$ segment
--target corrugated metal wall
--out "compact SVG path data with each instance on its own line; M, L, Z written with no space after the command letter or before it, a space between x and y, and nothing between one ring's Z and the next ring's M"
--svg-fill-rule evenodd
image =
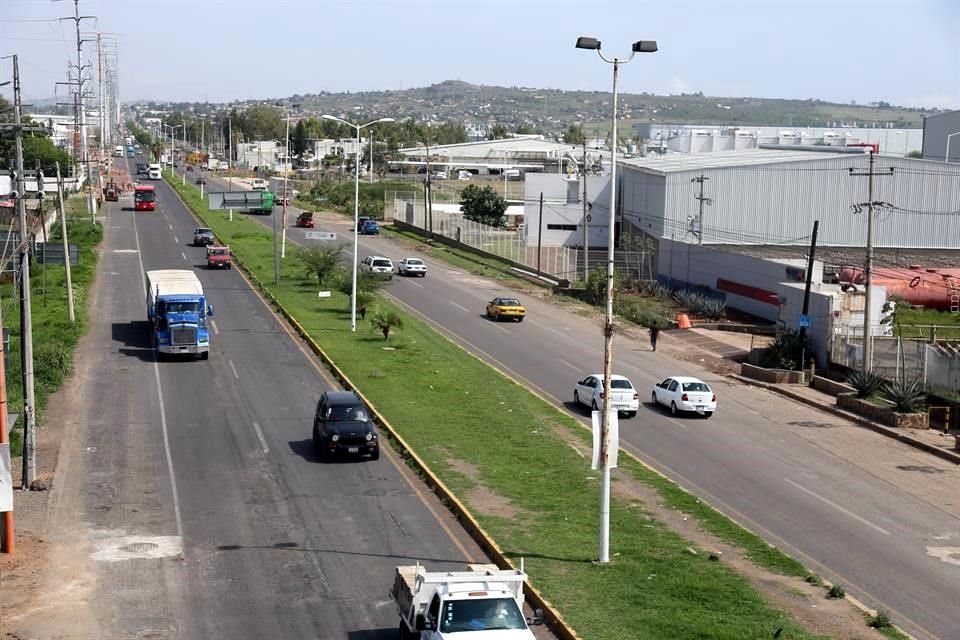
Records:
M664 176L626 167L623 173L624 217L654 236L696 243L699 185L691 180L701 174L708 177L703 192L713 203L704 207L704 244L763 244L808 245L814 219L820 219L819 244L826 246L866 246L866 212L854 213L852 205L868 201L868 177L850 175L848 169L866 173L869 159L865 156L827 156L822 160L672 172ZM876 156L874 172L887 173L892 166L893 174L875 176L873 199L899 208L880 208L875 219L875 247L960 249L960 165L888 156Z
M926 159L944 161L946 157L947 138L951 133L960 132L960 110L925 118L924 122L922 155ZM960 162L960 135L952 137L950 145L950 162Z

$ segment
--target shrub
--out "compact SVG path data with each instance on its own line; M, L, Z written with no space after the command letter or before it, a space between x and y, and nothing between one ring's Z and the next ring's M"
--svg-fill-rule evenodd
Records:
M828 589L827 597L831 599L841 599L845 597L845 589L841 585L835 584Z
M883 395L894 403L896 412L907 413L912 413L916 412L925 395L922 379L914 378L909 380L903 379L888 383L883 386Z
M372 317L370 321L374 328L383 334L384 340L388 340L392 329L402 329L403 325L402 319L397 312L390 310L387 311L377 310Z
M702 297L694 308L694 312L711 320L718 320L722 318L726 310L726 301L715 297Z
M870 617L868 621L868 626L876 629L880 629L892 627L892 622L887 611L883 609L879 609L876 614Z
M791 370L797 370L801 369L803 354L805 353L809 359L812 353L808 344L801 343L799 333L795 331L786 331L777 336L776 340L764 353L759 364L764 367Z
M880 391L884 388L885 380L880 374L873 371L854 370L849 375L847 379L849 384L855 388L857 397L862 398L868 397Z
M590 270L584 292L584 300L590 304L595 305L600 305L605 303L606 299L607 274L605 268L598 267ZM622 283L622 277L616 270L614 273L614 289L615 295Z

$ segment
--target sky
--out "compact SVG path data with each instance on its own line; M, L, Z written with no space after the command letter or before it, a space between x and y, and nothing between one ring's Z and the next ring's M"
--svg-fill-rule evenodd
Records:
M639 55L620 69L620 92L668 94L699 92L719 97L814 98L841 103L883 101L903 106L960 108L960 3L955 0L865 1L770 0L750 2L676 0L669 2L562 0L454 0L334 1L312 0L79 0L80 15L97 17L81 23L85 38L98 31L117 42L121 100L225 101L280 98L304 93L408 89L456 79L475 84L610 91L613 70L593 52L573 48L578 35L598 37L605 56L625 58L636 40L657 40L659 52ZM66 95L66 66L76 58L74 21L56 22L57 17L74 16L71 0L0 0L0 56L18 53L24 96L33 100ZM11 78L11 61L0 59L0 83ZM95 60L96 42L84 44L85 59ZM10 99L10 85L0 88L0 95Z

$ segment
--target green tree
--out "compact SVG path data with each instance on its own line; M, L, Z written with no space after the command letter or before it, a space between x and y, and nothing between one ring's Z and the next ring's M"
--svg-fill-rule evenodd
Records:
M342 270L341 261L345 246L341 244L334 247L318 247L302 248L299 252L306 274L317 278L319 286L323 286L327 282L336 280L340 270Z
M505 199L489 186L480 187L476 185L469 185L462 191L460 205L465 218L484 224L497 227L504 226L505 222L505 213L507 206Z
M45 174L52 175L55 171L55 164L58 160L62 170L66 170L70 165L71 161L69 155L62 149L56 146L50 139L47 131L24 133L23 144L24 169L30 171L35 170L38 159ZM15 138L12 131L1 131L0 136L0 158L5 159L11 162L15 159ZM0 122L12 122L14 118L12 104L0 97ZM24 117L22 121L24 126L39 126L28 117Z
M292 138L292 152L294 156L302 158L302 156L306 153L308 142L305 122L301 120L296 123Z
M377 310L372 317L370 321L374 328L382 333L385 341L389 339L389 335L393 329L402 329L403 325L402 319L396 311L390 310L385 311L381 310Z
M568 144L582 145L585 137L581 124L570 124L564 134L564 142Z
M509 133L507 129L504 125L498 123L491 127L487 136L487 140L493 140L504 139L509 137Z

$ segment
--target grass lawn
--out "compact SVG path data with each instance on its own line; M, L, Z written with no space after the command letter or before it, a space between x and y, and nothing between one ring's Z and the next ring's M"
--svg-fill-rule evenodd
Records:
M917 338L930 339L932 331L931 327L936 326L936 335L938 339L949 340L960 340L960 313L955 313L930 309L912 308L897 310L896 315L897 322L894 326L894 331L904 338Z
M79 261L71 270L76 322L69 322L65 268L60 265L41 265L34 258L31 268L31 297L37 423L40 424L48 397L58 389L72 369L73 351L87 324L87 294L94 278L98 255L97 248L102 237L102 226L91 224L87 215L84 197L76 196L67 201L68 238L70 243L77 245ZM21 371L19 302L14 297L13 283L7 273L0 286L4 327L10 331L9 368L6 372L7 392L9 411L21 414L14 431L10 434L12 456L20 455L22 443L22 426L23 388ZM59 222L53 228L49 242L61 240Z
M583 638L624 639L704 638L738 640L771 637L776 627L784 626L784 636L794 640L817 637L799 628L781 612L771 609L747 580L719 562L686 551L690 543L653 519L642 507L614 500L611 513L612 564L596 567L598 476L558 433L563 429L588 442L589 434L574 420L469 355L425 325L381 299L375 304L398 312L405 325L387 342L362 323L356 334L349 332L348 298L334 291L332 298L317 300L315 279L304 272L294 253L283 262L281 286L272 287L272 241L269 231L241 214L229 223L225 212L210 212L194 187L173 181L173 187L235 253L238 259L295 317L426 462L463 501L514 562L524 558L533 583ZM704 527L741 546L755 562L788 575L806 575L804 567L637 462L623 458L615 475L628 474L657 489L665 502L700 520Z

